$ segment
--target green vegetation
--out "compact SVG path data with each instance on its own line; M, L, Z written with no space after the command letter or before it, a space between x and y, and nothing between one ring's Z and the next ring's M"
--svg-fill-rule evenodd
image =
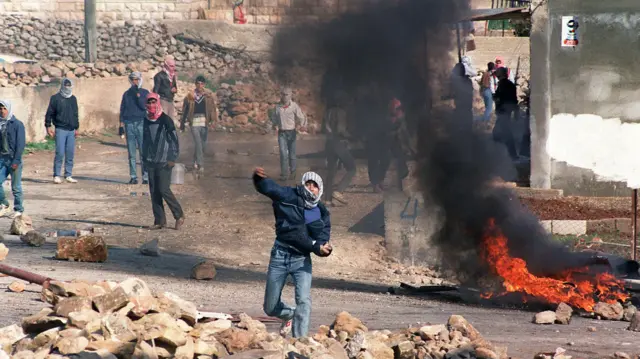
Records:
M41 151L51 151L55 150L55 140L51 138L47 137L44 141L40 142L31 142L26 144L25 148L25 152L30 153Z

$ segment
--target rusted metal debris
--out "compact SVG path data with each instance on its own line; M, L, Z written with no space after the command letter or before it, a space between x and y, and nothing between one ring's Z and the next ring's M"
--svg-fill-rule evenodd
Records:
M55 280L47 277L34 273L17 268L12 267L4 264L0 264L0 273L32 283L40 285L45 288L49 287L50 282Z

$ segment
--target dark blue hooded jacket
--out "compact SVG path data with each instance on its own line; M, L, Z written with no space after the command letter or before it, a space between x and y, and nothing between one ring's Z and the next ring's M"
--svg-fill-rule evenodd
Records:
M330 219L330 214L322 202L318 203L318 207L320 211L320 219L305 225L305 211L304 200L301 194L304 190L302 185L295 187L289 187L281 186L269 178L262 178L254 174L253 179L256 190L260 193L270 198L273 202L273 208L275 220L276 236L276 241L292 247L299 252L306 255L312 253L321 256L328 256L320 254L320 247L329 241L331 228Z
M149 91L143 88L139 88L136 86L132 86L123 94L120 109L120 122L125 123L130 123L142 121L146 118L146 102Z

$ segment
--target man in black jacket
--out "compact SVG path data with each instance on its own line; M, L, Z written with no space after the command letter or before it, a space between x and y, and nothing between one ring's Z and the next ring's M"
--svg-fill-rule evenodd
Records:
M25 146L25 128L22 122L15 118L12 112L11 102L7 100L0 100L0 183L4 182L9 174L11 177L11 187L14 197L14 212L12 217L20 216L24 212L23 201L23 196L21 180L22 176L22 157ZM5 196L4 191L0 191L0 214L6 215L9 210L9 204Z
M55 138L56 149L53 169L54 183L58 184L62 183L61 172L62 163L64 158L64 177L66 182L71 183L77 183L77 180L73 179L72 175L75 147L75 140L79 126L79 120L77 99L73 94L73 82L68 78L63 78L60 91L51 97L45 118L45 126L50 137Z
M184 213L179 203L170 188L172 170L179 155L179 143L176 129L172 119L163 112L159 95L151 92L147 97L147 116L144 122L143 135L143 145L142 156L145 167L148 171L150 189L154 219L153 229L161 229L166 226L166 218L163 201L166 202L176 221L174 229L179 230L184 223Z
M496 69L496 75L499 79L498 86L494 95L496 106L496 110L497 119L492 134L494 141L501 143L505 145L510 156L514 160L518 159L518 155L512 128L512 116L517 110L518 105L517 90L516 86L508 77L508 70L504 67Z
M129 80L131 87L123 94L120 109L120 133L126 135L126 141L128 152L130 179L129 184L138 184L136 164L136 147L141 152L142 148L143 134L143 125L146 114L146 97L150 92L142 87L143 78L140 72L132 72L129 76ZM148 184L148 172L142 163L141 170L143 179L142 184Z
M174 97L177 92L176 66L174 58L169 54L165 59L163 66L163 70L157 73L153 78L154 82L153 92L160 96L160 104L164 110L165 113L175 122L174 125L178 125L174 102Z

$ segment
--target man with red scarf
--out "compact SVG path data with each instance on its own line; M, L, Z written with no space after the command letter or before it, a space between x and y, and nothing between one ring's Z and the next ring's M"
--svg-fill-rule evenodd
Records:
M174 58L168 54L163 65L163 70L157 73L153 78L154 82L153 92L160 96L160 103L165 112L172 120L177 121L174 100L175 93L177 93L177 87L176 66Z
M151 92L147 97L147 116L144 122L143 135L143 143L142 158L148 171L149 183L154 219L154 224L150 229L163 229L167 224L163 201L166 202L175 219L175 229L179 230L184 223L184 213L179 203L170 188L172 170L179 155L179 145L177 132L173 121L163 110L159 95Z

